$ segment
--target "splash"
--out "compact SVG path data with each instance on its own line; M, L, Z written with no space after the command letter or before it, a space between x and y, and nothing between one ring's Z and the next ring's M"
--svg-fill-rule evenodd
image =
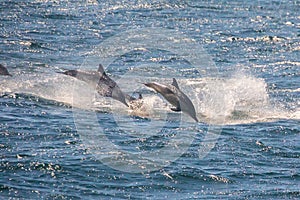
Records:
M208 78L202 79L186 80L187 84L193 85L195 88L194 101L198 99L197 110L205 117L205 121L215 124L243 124L259 122L266 122L281 119L299 119L299 108L295 111L287 110L281 107L280 105L273 102L268 93L267 84L263 79L244 74L238 73L232 77L227 79L216 79ZM223 122L219 120L223 118Z
M284 109L272 102L268 93L266 82L263 79L239 73L230 78L225 79L211 78L187 79L178 79L181 90L185 92L191 99L197 111L197 116L202 122L212 124L245 124L259 122L266 122L281 119L300 119L300 111L299 106L293 111ZM133 115L148 118L165 119L166 112L170 112L170 105L155 93L145 95L138 109L129 109L117 102L111 99L99 96L95 91L86 84L73 78L59 74L53 74L25 75L20 74L13 77L1 77L0 94L27 94L54 101L59 102L79 108L94 111L100 111L117 113L127 115ZM132 82L141 82L138 78L132 78ZM161 79L162 84L171 80ZM190 121L188 117L182 118L186 121Z
M0 77L1 84L0 87L0 94L9 94L13 96L13 94L20 94L31 95L48 100L60 102L68 105L72 105L73 99L72 91L74 83L74 80L66 76L49 74L39 74L35 75L29 74L19 74L12 77Z

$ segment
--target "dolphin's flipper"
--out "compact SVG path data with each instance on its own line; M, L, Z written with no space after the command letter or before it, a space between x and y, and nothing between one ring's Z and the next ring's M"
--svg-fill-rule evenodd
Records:
M179 87L177 82L175 78L173 78L173 81L171 85L175 86L179 91Z

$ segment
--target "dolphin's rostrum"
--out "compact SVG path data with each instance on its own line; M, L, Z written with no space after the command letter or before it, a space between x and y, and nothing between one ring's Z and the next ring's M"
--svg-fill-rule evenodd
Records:
M170 85L166 85L154 82L149 83L145 83L146 86L151 88L162 95L166 100L174 106L176 107L172 108L171 109L171 110L176 111L182 111L189 115L191 117L197 122L198 122L198 120L196 116L196 112L193 104L186 94L185 94L180 90L177 82L175 78L173 78L173 83Z
M89 71L69 70L62 73L76 78L80 80L85 82L97 90L98 94L102 95L100 96L110 97L121 102L127 106L128 108L128 105L125 99L125 96L115 81L108 77L104 70L103 66L100 63L98 70L99 71Z

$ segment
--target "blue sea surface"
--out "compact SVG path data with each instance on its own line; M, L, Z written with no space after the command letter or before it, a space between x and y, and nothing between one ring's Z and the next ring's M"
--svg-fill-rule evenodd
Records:
M300 4L299 0L191 1L168 0L156 1L141 0L137 1L56 0L1 0L0 5L0 63L7 67L12 77L0 76L0 199L300 199L300 17ZM98 96L82 82L57 72L71 69L96 70L102 61L109 76L118 82L121 89L132 95L143 94L147 112L134 112L114 100ZM193 100L200 123L196 123L185 114L171 111L168 104L162 97L142 85L146 81L156 81L170 84L174 76L178 79L179 87Z

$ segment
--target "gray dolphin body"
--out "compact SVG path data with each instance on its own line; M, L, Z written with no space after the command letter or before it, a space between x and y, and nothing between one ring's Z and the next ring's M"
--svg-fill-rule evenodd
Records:
M63 72L63 74L71 76L77 78L77 79L85 82L97 90L98 94L102 95L100 96L110 97L121 102L127 106L128 108L128 105L125 99L125 96L115 81L114 81L109 77L107 75L104 70L103 66L100 63L98 70L99 71L88 71L70 70Z
M197 122L198 122L198 120L196 116L196 112L193 104L186 94L185 94L180 90L177 82L175 78L173 78L173 83L170 85L164 85L159 83L153 82L149 83L145 83L146 86L151 88L162 95L168 102L172 104L176 108L171 108L171 110L176 111L182 111L189 115L191 117Z
M91 86L96 89L99 94L106 97L111 97L121 102L127 106L128 108L128 105L125 99L125 96L115 81L108 77L104 70L102 65L100 63L98 70L99 71L93 71L85 72L87 71L69 70L62 73L76 78L87 83ZM0 75L13 76L8 72L7 68L0 64Z
M1 63L0 65L0 75L2 75L13 76L10 74L9 73L6 67L4 67Z

